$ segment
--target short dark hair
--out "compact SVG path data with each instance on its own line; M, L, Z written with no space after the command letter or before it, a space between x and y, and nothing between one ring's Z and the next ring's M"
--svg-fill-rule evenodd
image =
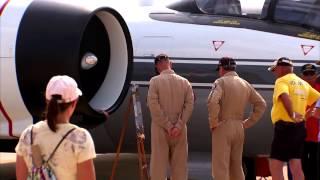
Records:
M219 61L219 63L216 70L217 72L221 66L224 70L231 71L235 71L236 67L236 63L234 59L230 57L222 57Z

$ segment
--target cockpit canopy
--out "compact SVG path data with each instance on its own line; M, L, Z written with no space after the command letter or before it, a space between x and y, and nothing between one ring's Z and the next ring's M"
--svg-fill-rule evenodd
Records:
M242 15L242 10L240 0L196 0L196 3L199 9L206 14L217 14L236 15Z
M272 21L272 22L288 24L302 26L320 31L320 0L182 0L167 7L181 12L185 12L201 14L217 15L234 16L253 18Z

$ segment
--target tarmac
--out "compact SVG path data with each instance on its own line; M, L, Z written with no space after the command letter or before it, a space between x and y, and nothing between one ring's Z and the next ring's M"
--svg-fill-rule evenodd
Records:
M189 170L189 176L188 180L212 180L211 175L211 154L209 153L196 152L196 153L193 152L189 154L189 160L188 164ZM119 162L116 171L114 180L139 180L139 165L138 158L137 154L129 153L121 153ZM98 154L97 157L94 161L97 179L98 180L106 180L110 178L112 169L113 162L115 157L115 153L109 153L105 154ZM0 180L15 180L15 153L0 153ZM265 180L272 180L272 177L266 177ZM286 165L284 168L284 172L286 172ZM257 180L262 177L256 177ZM149 159L149 156L146 157Z

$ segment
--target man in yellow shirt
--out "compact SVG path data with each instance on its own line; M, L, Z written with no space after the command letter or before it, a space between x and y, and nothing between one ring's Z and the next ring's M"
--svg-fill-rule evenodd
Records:
M304 180L304 175L302 170L301 161L304 141L306 134L304 122L306 111L306 107L315 103L320 98L320 93L314 89L306 82L293 73L293 64L291 60L285 57L283 57L273 62L275 63L267 69L273 72L277 79L275 83L273 98L273 106L271 112L271 118L274 125L274 135L271 150L270 168L273 180L278 180L283 179L283 173L282 169L284 162L289 162L289 166L294 180Z

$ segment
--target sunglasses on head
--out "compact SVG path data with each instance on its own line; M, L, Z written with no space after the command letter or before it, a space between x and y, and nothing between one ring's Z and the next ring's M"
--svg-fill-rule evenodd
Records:
M169 57L165 55L161 55L156 57L158 61L159 60L166 59Z
M303 72L303 75L306 76L311 76L315 75L315 72L313 71L307 71Z
M290 59L286 57L283 57L279 58L279 61L290 61Z

